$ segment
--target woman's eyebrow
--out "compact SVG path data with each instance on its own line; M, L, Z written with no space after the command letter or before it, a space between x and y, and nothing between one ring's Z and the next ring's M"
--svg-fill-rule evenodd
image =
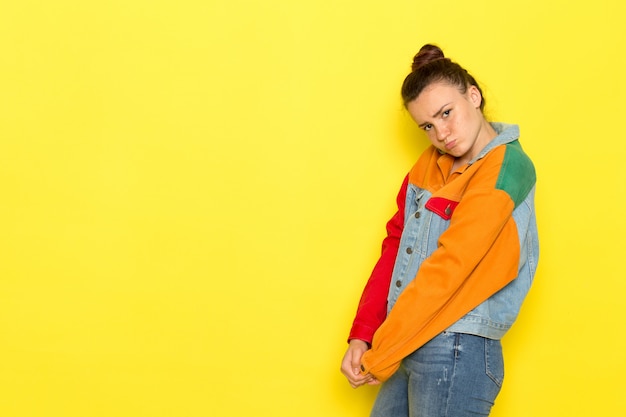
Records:
M442 106L441 107L435 114L433 114L432 118L436 118L438 116L442 113L444 108L450 104L452 103L450 102L451 103L447 103ZM430 123L428 122L424 122L424 123L417 125L421 128L422 128L428 124Z

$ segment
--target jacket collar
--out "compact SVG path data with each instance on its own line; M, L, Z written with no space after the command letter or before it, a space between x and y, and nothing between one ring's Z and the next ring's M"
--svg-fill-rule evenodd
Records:
M486 145L476 157L469 162L469 166L478 160L482 158L490 151L494 148L498 146L503 144L507 144L515 141L519 139L519 126L514 124L510 124L494 122L490 122L494 130L499 134Z

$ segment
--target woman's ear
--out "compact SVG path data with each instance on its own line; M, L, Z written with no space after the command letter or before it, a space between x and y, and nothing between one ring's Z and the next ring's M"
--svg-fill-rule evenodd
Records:
M470 85L467 90L468 97L472 103L475 107L476 108L480 108L480 107L482 103L482 95L479 89L474 85Z

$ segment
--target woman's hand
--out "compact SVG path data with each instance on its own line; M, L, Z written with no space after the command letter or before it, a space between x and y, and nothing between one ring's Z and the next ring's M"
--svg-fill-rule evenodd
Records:
M344 356L341 367L341 371L346 377L353 388L357 388L365 384L372 385L380 384L378 380L370 374L362 375L360 371L361 361L362 355L369 349L368 345L365 341L354 339L350 341L348 349Z

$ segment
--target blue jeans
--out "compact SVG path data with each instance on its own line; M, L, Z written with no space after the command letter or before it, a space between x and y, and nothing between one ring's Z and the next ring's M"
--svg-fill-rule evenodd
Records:
M382 384L371 413L371 417L443 417L488 416L495 399L499 392L504 378L504 371L501 344L499 340L494 340L468 334L444 332L439 335L404 359L399 369L386 382Z

